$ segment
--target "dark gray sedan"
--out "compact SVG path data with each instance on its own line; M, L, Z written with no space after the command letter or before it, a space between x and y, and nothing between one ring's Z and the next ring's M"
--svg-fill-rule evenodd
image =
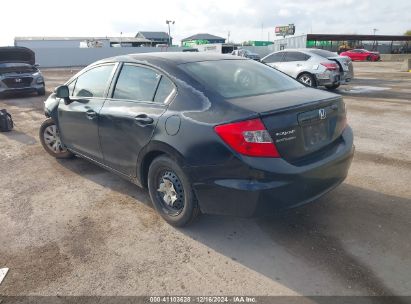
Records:
M40 127L40 139L46 151L56 158L68 158L77 155L95 163L143 187L147 187L154 206L161 216L172 225L181 226L187 224L201 212L212 214L228 214L242 216L267 215L275 211L311 202L340 184L346 178L353 154L353 134L346 122L346 112L344 103L339 95L309 88L278 71L255 61L235 56L200 53L182 53L156 53L129 55L106 59L90 65L57 89L45 103L46 120Z

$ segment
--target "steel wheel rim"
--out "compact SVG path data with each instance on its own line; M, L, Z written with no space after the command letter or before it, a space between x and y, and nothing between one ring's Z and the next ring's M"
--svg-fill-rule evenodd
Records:
M60 137L59 132L56 125L51 125L47 127L46 127L43 133L44 142L49 150L56 154L63 153L67 151L67 150L62 143Z
M171 216L178 216L183 210L185 205L184 196L184 189L182 184L180 180L176 174L172 171L168 170L164 170L158 174L156 191L158 200L161 202L162 208L164 212Z
M299 78L301 82L310 86L312 86L312 81L311 77L304 75Z

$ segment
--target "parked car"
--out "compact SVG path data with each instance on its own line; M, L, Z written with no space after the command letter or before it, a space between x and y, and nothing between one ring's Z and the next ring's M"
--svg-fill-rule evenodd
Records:
M243 49L237 49L239 50L235 50L230 54L237 56L243 57L251 59L258 61L260 61L261 58L259 54L251 52L251 51Z
M181 51L184 52L198 52L200 51L196 48L185 48Z
M48 153L57 158L70 158L75 154L99 165L149 190L150 197L156 210L170 225L181 226L187 224L201 212L211 214L228 214L242 216L266 215L275 211L311 202L340 184L346 177L353 155L353 132L346 122L346 110L341 96L324 91L308 88L297 81L270 67L245 58L216 54L175 52L126 55L102 60L87 67L54 91L45 102L45 113L48 118L41 125L39 134L42 145Z
M352 49L354 50L349 50L341 53L340 56L346 56L350 58L354 61L379 61L380 59L380 53L378 52L372 52L365 49Z
M337 88L342 84L345 84L351 81L354 75L352 61L347 57L339 56L334 53L320 49L289 49L281 51L275 52L268 55L261 59L262 62L279 70L295 78L306 85L311 87L324 86L328 89L333 90Z
M45 84L43 76L35 63L35 55L33 51L24 47L0 47L0 95L7 93L17 93L15 92L26 93L35 92L39 95L45 95Z

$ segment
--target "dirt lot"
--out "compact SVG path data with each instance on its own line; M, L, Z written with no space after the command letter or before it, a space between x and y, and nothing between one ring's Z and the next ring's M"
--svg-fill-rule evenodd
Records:
M0 294L15 295L217 295L296 295L411 295L411 73L398 72L401 63L355 63L356 79L352 84L339 90L347 103L350 123L354 130L357 150L349 176L345 183L313 204L273 217L261 219L244 219L203 215L191 228L175 229L158 217L151 206L147 192L120 178L82 159L57 161L44 152L38 140L38 129L43 118L41 97L19 97L0 100L0 108L8 108L17 123L14 132L0 134L0 267L9 267L10 271L0 287ZM69 70L46 70L45 75L49 91L70 76Z

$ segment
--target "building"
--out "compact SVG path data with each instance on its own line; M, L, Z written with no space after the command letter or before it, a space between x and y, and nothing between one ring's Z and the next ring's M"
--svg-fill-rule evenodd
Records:
M288 48L319 48L329 50L333 52L341 52L348 49L363 48L372 51L377 51L383 54L411 53L411 36L395 35L362 35L340 34L307 34L305 35L289 37L282 39L278 39L274 41L273 51L276 51Z
M252 46L266 46L274 44L274 42L270 41L248 41L243 45Z
M202 33L194 35L193 35L183 39L181 41L182 46L192 46L198 44L198 45L203 44L225 43L226 39L218 36L213 35L206 33Z
M121 46L126 47L151 46L152 42L148 39L131 37L15 37L14 42L14 46L21 46L31 48L94 48L96 47L101 48Z
M143 31L139 31L135 37L141 39L145 39L150 41L152 46L156 46L158 44L168 44L172 45L172 37L171 37L165 32L159 32Z

